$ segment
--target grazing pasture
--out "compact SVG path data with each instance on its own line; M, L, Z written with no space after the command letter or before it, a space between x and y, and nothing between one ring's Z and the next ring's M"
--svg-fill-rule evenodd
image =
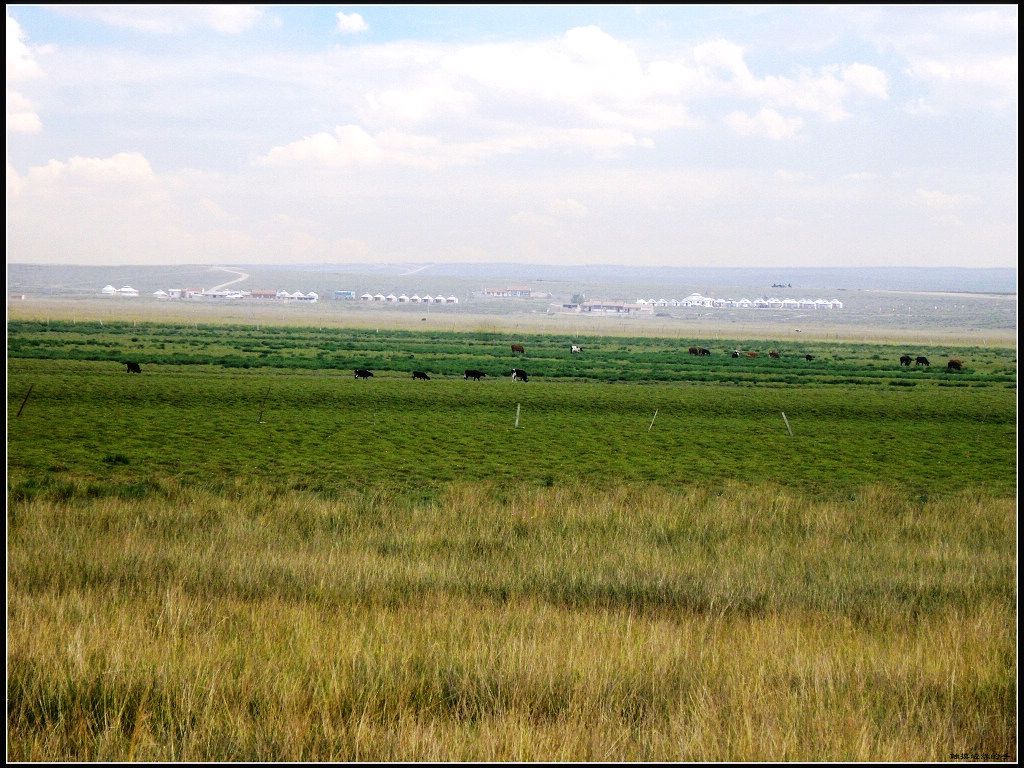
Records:
M617 337L514 336L530 347L528 387L508 380L510 337L502 334L149 324L29 323L8 323L8 759L16 761L946 761L963 752L1016 760L1016 351L1010 348L914 345L923 355L963 361L963 371L899 365L900 346L753 339L699 340L713 355L693 357L679 340ZM126 377L124 359L139 360L146 374ZM731 350L763 350L761 358L731 357Z

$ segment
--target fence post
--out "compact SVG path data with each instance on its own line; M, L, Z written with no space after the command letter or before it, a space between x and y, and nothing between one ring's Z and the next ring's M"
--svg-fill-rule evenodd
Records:
M34 387L34 383L31 384L27 393L16 415L19 418L25 405Z

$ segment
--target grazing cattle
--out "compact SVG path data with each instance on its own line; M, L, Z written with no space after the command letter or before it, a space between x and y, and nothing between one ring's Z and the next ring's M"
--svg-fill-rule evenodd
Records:
M711 353L709 349L703 348L698 348L698 353L696 353L700 356L710 356Z
M582 353L582 347L577 345L573 344L572 343L570 351L571 353L572 354Z
M485 373L478 370L467 369L465 372L464 379L467 380L472 379L478 381L487 375Z
M515 354L516 353L525 354L525 349L523 345L519 344L512 344L511 347L512 353Z
M769 357L775 359L780 359L780 354L779 352L775 350L771 350L769 353Z
M739 350L735 350L731 353L731 357L735 359L741 357L741 353Z
M419 371L414 371L412 375L414 380L430 380L430 378L425 372Z
M915 364L918 365L931 366L927 358L919 355L916 359Z
M126 362L127 373L136 373L141 374L141 368L139 364L135 362Z
M758 357L758 352L746 352L746 357L750 359L753 359Z
M366 379L370 378L374 376L374 374L368 370L364 369L355 369L354 374L355 378L360 379Z
M692 346L688 348L688 353L695 356L699 354L699 349L696 347Z
M805 356L806 361L810 362L811 361L814 359L812 355L808 354Z
M900 366L909 366L913 363L912 358L908 355L904 355L900 357Z
M518 381L528 382L527 372L523 370L519 369L513 369L511 373L511 377L513 382Z
M962 362L958 359L950 359L947 364L947 371L951 372L954 371L962 371Z

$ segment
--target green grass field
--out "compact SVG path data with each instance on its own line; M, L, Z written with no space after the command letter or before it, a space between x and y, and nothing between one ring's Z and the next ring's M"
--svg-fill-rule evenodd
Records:
M8 756L12 760L232 760L945 761L963 755L1016 760L1016 352L1010 348L876 345L600 337L578 339L584 354L569 355L569 338L501 333L17 321L8 322ZM903 353L929 355L932 367L900 367ZM530 383L512 383L506 374L514 364L530 371ZM732 348L760 350L755 360L729 358ZM488 371L485 381L463 381L466 367ZM948 357L963 359L963 373L945 372ZM710 357L689 356L690 344L713 349ZM352 377L360 365L376 372L368 382ZM127 374L125 360L141 362L143 374ZM526 356L511 356L511 341L524 343Z

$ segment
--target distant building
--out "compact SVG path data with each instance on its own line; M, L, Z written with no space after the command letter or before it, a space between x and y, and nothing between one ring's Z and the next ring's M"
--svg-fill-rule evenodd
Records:
M511 286L502 288L484 288L483 292L485 296L496 297L506 297L529 298L532 296L532 289L527 286Z
M356 298L355 292L350 290L334 290L334 299L339 300L350 300Z
M653 305L649 302L644 304L609 301L586 301L581 306L581 311L586 312L604 314L649 314L653 313Z

